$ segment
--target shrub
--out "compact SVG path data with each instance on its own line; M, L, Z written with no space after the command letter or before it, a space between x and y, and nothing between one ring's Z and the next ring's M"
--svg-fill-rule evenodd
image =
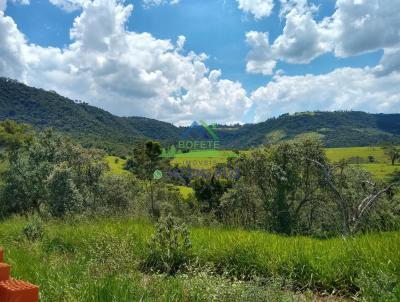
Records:
M189 262L190 258L191 244L188 231L185 225L179 223L170 215L166 218L161 220L154 234L149 241L149 251L145 261L143 264L143 268L147 270L170 274L171 275L175 274L179 271Z
M42 239L44 235L44 228L42 220L37 216L33 216L23 229L22 232L26 237L28 240L34 242Z
M139 184L133 176L129 178L123 175L106 175L100 179L99 190L101 193L101 205L114 213L126 213L130 208L139 193L140 189Z

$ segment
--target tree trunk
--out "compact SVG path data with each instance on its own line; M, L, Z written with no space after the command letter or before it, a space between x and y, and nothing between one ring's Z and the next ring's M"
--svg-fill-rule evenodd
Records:
M154 201L154 197L153 186L152 180L149 181L150 191L150 199L151 213L151 217L154 219L156 217Z

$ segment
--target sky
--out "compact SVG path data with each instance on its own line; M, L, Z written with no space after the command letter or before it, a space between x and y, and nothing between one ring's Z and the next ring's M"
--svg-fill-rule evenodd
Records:
M189 125L195 120L223 123L247 123L258 122L286 113L320 110L358 110L377 113L400 113L400 0L151 0L0 0L0 75L18 80L31 86L55 91L72 99L84 101L120 116L143 116L182 125Z

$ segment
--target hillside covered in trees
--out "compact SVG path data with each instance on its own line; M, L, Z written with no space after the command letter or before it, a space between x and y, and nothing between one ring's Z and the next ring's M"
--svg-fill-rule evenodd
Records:
M10 79L0 78L0 120L12 119L18 122L32 125L39 130L51 128L64 133L76 139L86 147L99 147L111 152L126 153L129 146L141 139L150 138L163 141L177 137L177 128L170 124L141 117L118 117L108 112L85 103L68 99L54 92L30 87Z
M177 127L169 123L142 117L118 117L106 111L79 101L74 101L61 96L55 92L30 87L16 81L5 78L0 78L0 120L11 119L33 125L36 129L53 128L74 138L87 147L98 147L104 149L110 153L125 155L132 144L140 140L151 139L167 143L175 143L187 128ZM347 112L311 112L292 114L286 114L276 118L272 118L260 123L230 126L222 125L217 125L215 131L218 135L223 148L232 149L243 149L264 144L271 144L284 140L307 135L317 136L323 140L326 146L333 147L366 146L379 144L384 141L400 142L400 114L370 114L362 112L351 111Z

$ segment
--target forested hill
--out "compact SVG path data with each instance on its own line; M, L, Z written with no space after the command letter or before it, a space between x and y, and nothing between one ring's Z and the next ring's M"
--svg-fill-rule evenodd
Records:
M150 138L163 141L168 140L173 140L177 138L179 129L171 124L151 119L140 117L119 117L96 107L83 103L76 102L61 96L54 92L33 88L12 80L4 78L0 78L0 120L11 119L32 125L36 128L52 128L65 133L77 139L83 144L87 146L94 146L106 149L112 152L123 153L127 151L133 143L141 139Z
M223 139L227 147L235 148L235 146L248 147L268 143L273 143L278 141L308 135L317 136L324 140L327 147L336 147L367 146L380 144L389 141L400 143L400 114L369 114L364 112L352 111L341 111L339 112L311 112L291 114L286 114L277 118L273 118L261 123L244 125L232 131L228 128L221 128L220 135Z
M134 142L147 138L167 142L176 142L184 129L176 127L171 124L151 119L140 117L119 117L96 107L84 103L76 102L61 96L54 92L33 88L6 78L0 78L0 121L7 118L30 124L39 129L50 127L67 134L76 139L86 146L94 146L103 148L113 153L122 154L126 153ZM217 126L216 131L224 148L241 149L291 138L301 135L312 135L321 137L325 142L327 146L360 146L375 145L388 140L400 142L400 114L369 114L362 112L349 111L351 112L313 112L283 115L277 118L273 118L261 123L232 126Z

